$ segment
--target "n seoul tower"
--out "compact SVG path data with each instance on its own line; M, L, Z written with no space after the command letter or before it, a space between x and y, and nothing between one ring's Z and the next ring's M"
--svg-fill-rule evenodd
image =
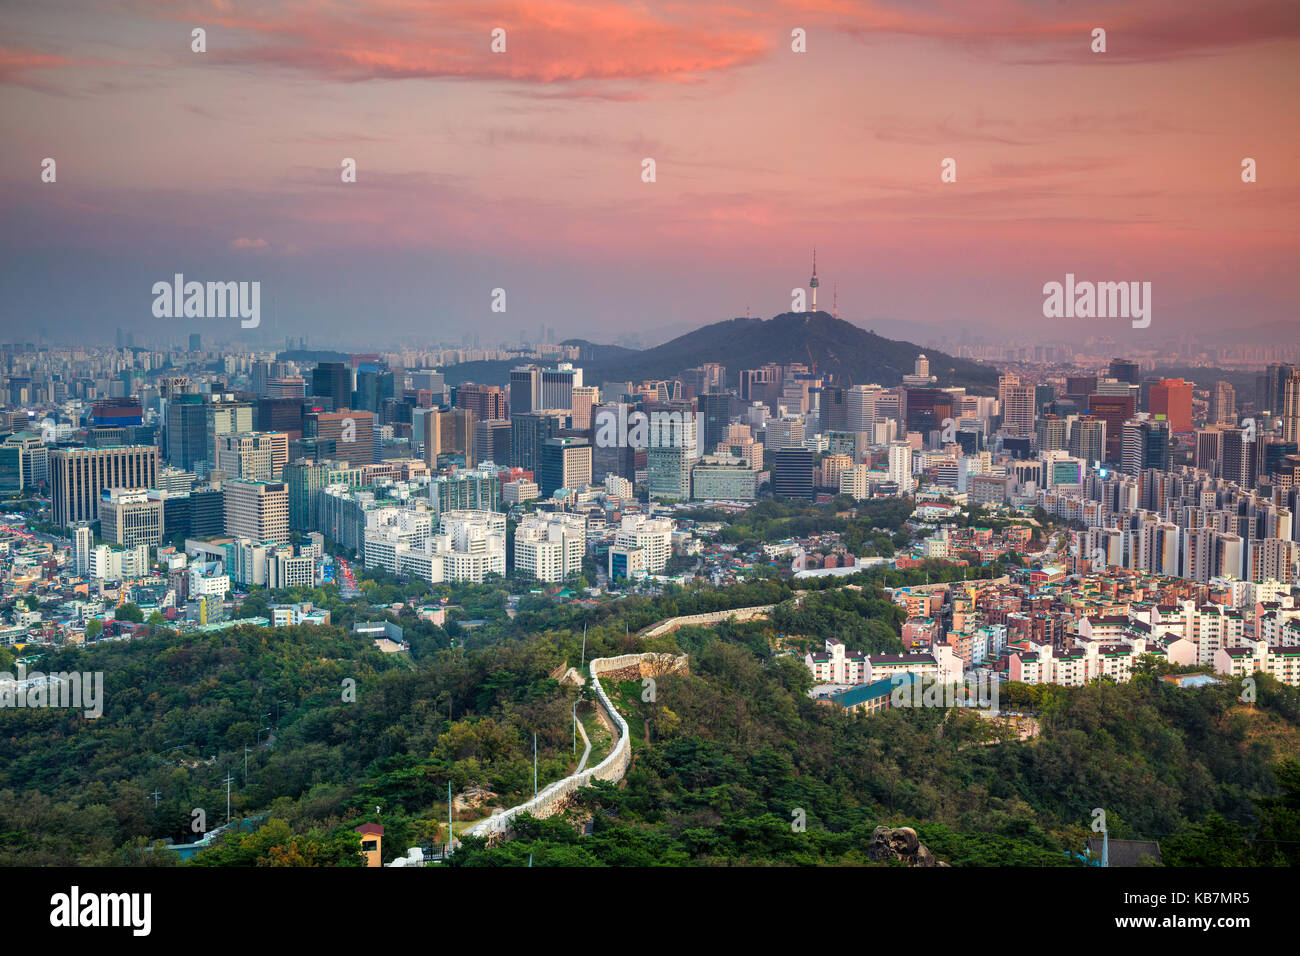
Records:
M816 302L817 288L819 284L816 272L816 265L815 246L813 252L813 266L812 275L809 282L809 286L811 291L811 311L816 313L817 309Z

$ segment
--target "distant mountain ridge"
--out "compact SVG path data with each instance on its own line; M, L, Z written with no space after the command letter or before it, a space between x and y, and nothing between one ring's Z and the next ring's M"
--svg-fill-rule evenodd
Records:
M813 313L785 313L769 319L739 318L714 323L685 334L656 347L640 351L571 340L593 357L581 362L587 383L666 379L710 361L725 365L729 385L737 384L739 371L774 363L782 365L802 363L843 385L876 383L887 387L900 384L904 375L912 373L917 356L925 352L939 386L964 386L975 392L991 393L996 389L997 369L940 352L924 350L913 343L889 339L821 311ZM449 384L472 381L494 384L506 382L512 362L483 362L449 366L445 371Z

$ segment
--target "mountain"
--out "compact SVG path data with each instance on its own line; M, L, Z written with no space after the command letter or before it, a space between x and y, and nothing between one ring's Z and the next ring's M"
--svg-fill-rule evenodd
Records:
M775 363L784 365L802 363L834 378L837 383L896 385L913 370L915 359L923 350L913 343L888 339L821 311L813 313L785 313L768 320L741 317L704 326L656 347L640 351L580 343L591 348L592 359L582 362L585 382L596 383L672 378L683 370L714 361L726 366L729 384L736 384L739 370ZM935 351L927 351L931 369L941 386L959 385L978 393L991 393L997 388L997 369ZM452 384L468 381L503 383L513 362L482 362L447 367L447 381Z

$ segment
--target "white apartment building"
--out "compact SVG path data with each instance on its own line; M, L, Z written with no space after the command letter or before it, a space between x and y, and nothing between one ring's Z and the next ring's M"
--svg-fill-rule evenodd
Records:
M562 582L571 575L580 573L586 552L586 518L581 515L559 513L530 515L523 518L515 531L515 570L529 575L540 581L554 583Z
M670 518L651 518L640 514L624 515L615 536L614 546L621 548L642 550L642 566L646 574L657 574L664 570L672 552L671 543L673 524Z

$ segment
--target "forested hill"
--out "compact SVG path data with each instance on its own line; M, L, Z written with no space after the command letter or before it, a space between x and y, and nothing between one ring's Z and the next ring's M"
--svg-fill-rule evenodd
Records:
M92 670L105 674L104 715L96 720L62 710L0 710L0 863L31 865L178 862L151 840L190 840L193 808L205 808L210 826L224 822L225 777L232 777L233 814L270 820L257 834L225 838L188 865L354 864L355 825L382 815L387 855L445 838L447 788L481 801L456 810L457 827L532 793L532 733L537 732L543 782L571 773L573 688L549 676L586 658L643 650L688 652L691 674L661 679L651 703L639 683L609 688L631 728L634 762L622 787L584 790L570 818L522 824L519 839L490 848L467 842L454 865L560 864L862 864L875 825L912 825L932 852L953 865L1069 865L1083 844L1094 807L1105 807L1112 837L1160 840L1166 863L1263 864L1300 862L1299 692L1260 677L1257 704L1241 704L1234 682L1190 691L1158 679L1154 663L1130 684L1079 688L1009 686L1005 705L1040 712L1041 736L997 743L986 722L967 712L921 709L852 718L808 698L803 652L836 635L853 650L898 650L900 611L865 577L863 591L819 589L795 604L790 582L767 580L716 591L692 590L585 606L528 594L509 618L502 583L448 588L378 579L362 582L372 601L407 601L400 615L412 655L383 655L343 627L240 628L192 637L161 631L149 638L57 651L41 664L45 670ZM773 618L638 640L637 631L665 616L775 603ZM443 596L459 607L444 628L414 618L411 602ZM316 600L345 622L350 613L332 589L272 594L275 599ZM582 818L594 819L592 835L578 836ZM355 679L355 700L339 692ZM466 629L456 619L487 622Z
M924 350L912 343L889 339L821 311L813 313L786 313L770 319L740 318L710 324L650 349L640 351L584 344L584 382L595 383L665 379L707 362L719 362L727 368L729 385L736 385L739 370L759 368L769 363L807 365L843 384L878 384L888 387L901 383L903 375L912 373L916 359ZM997 369L933 351L925 351L939 386L963 386L975 393L992 394L996 388ZM451 366L444 370L449 384L470 381L495 384L507 382L510 368L519 363L485 362Z

